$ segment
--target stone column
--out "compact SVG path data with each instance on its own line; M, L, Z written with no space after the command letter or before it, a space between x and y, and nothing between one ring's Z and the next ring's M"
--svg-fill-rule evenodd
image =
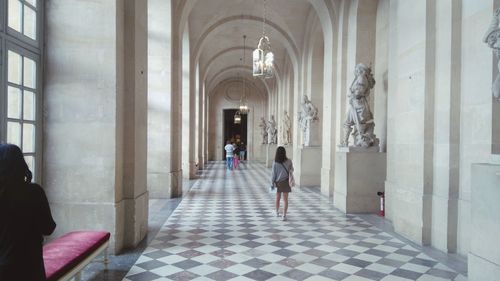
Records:
M392 1L390 7L390 30L389 89L387 140L390 145L387 149L387 177L385 185L387 208L386 214L392 220L395 231L418 243L430 243L430 221L432 210L432 161L434 110L434 90L435 21L435 1L422 1L416 2ZM410 34L404 27L409 25L413 28Z
M459 169L460 157L460 132L461 84L455 81L461 81L461 48L457 48L461 43L462 24L460 24L462 13L460 0L447 2L439 1L436 4L436 31L435 80L440 82L435 83L434 116L434 148L432 166L433 164L431 239L431 245L445 252L456 252L457 242L457 225L459 181L460 173Z
M172 79L170 97L170 103L171 107L168 116L167 122L171 124L168 132L169 138L165 141L170 150L170 165L169 169L170 177L170 197L178 197L182 195L182 33L183 31L180 25L180 17L173 12L171 18L171 38L172 42L171 53L171 71Z
M98 2L55 0L46 3L46 29L47 49L44 93L44 138L43 181L55 219L58 225L54 237L69 231L85 229L105 230L111 232L111 250L118 253L124 246L134 246L143 238L147 230L146 158L146 90L147 71L146 54L146 1L102 1Z
M149 71L148 80L148 185L151 198L169 198L171 194L170 189L170 146L167 145L170 138L170 134L169 111L172 106L170 98L171 86L171 5L170 1L158 0L148 0L148 67Z
M124 95L119 95L120 103L118 110L118 128L123 131L123 183L123 200L125 204L124 224L125 242L125 247L134 247L146 236L148 229L148 206L149 201L147 187L147 109L147 94L148 88L147 84L148 62L147 1L124 0L125 13L124 18L125 25L121 35L123 39L117 47L122 56L118 61L119 65L124 65L123 74L120 85L124 85L124 89L118 89L120 93L124 90ZM123 47L123 54L119 49Z
M205 161L203 152L204 152L203 146L204 136L204 110L205 96L204 85L202 80L201 75L199 75L198 90L197 95L199 96L198 101L198 151L196 152L198 156L198 169L204 169L204 167Z

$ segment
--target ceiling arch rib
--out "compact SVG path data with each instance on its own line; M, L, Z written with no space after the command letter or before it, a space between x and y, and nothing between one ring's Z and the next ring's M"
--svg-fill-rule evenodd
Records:
M236 46L234 47L227 48L223 50L222 50L214 55L215 56L210 57L206 63L205 67L205 71L203 79L204 81L207 77L208 73L209 73L212 66L215 61L224 55L230 52L242 51L244 49L250 52L250 53L254 50L250 47Z
M227 68L231 66L237 66L235 65L227 65L225 62L225 55L228 55L228 52L223 53L219 53L215 59L215 57L210 60L210 66L209 64L205 73L203 73L203 81L208 81L210 82L206 85L209 85L211 80L219 73L223 71ZM281 81L281 71L278 65L275 65L275 78L279 81ZM243 67L245 67L245 72L252 73L252 69L249 65L238 64ZM259 78L255 78L255 77L252 79L261 79Z
M265 79L253 77L252 73L252 69L250 66L234 65L221 69L217 72L211 78L207 84L206 82L207 89L213 89L217 85L217 81L224 79L228 77L234 77L235 71L243 71L243 75L247 75L250 80L261 82L259 83L265 86L266 90L271 91L270 83L273 85L281 85L281 78L277 72L274 79Z
M340 5L339 0L328 1L326 0L307 0L308 3L313 7L321 22L322 28L323 33L324 31L324 37L329 39L333 36L332 32L334 28L333 25L335 25L338 17L337 12ZM202 1L196 0L181 0L183 1L178 1L176 9L176 14L179 15L180 21L180 27L182 31L187 23L189 16L197 3ZM262 18L257 17L255 18L259 18L259 21L262 21ZM268 24L270 23L275 24L269 21L268 20ZM236 17L242 17L240 16L233 16ZM198 61L198 58L195 60Z
M242 71L247 74L242 74L246 81L255 85L261 85L260 89L265 91L266 93L270 93L269 85L260 79L256 79L251 76L251 68L247 66L246 67L239 65L235 65L226 68L215 74L213 78L206 84L209 95L217 86L221 81L235 77L234 72L237 71Z
M239 79L234 77L230 77L220 81L213 89L209 94L209 97L215 93L221 88L223 88L229 84L236 83L242 84L242 80L241 78ZM246 83L245 87L248 89L253 89L255 93L260 96L263 100L267 99L267 97L266 90L261 88L247 79L245 79ZM238 85L238 87L242 87L242 85Z
M225 25L240 21L251 21L260 23L263 19L260 17L249 15L237 15L224 18L218 21L207 28L202 34L199 39L196 43L193 51L195 62L199 61L202 49L206 44L208 40L207 39L210 35L215 33ZM273 41L281 43L284 47L294 66L297 67L299 62L298 63L299 52L297 47L293 39L289 35L289 34L276 24L271 21L267 21L267 25L271 26L271 30L275 36L273 39Z

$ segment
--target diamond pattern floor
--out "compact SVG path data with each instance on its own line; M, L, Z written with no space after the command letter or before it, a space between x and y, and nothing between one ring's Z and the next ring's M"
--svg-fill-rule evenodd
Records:
M427 281L450 280L466 280L466 278L411 246L384 232L356 216L343 214L335 209L323 196L310 190L295 188L290 195L290 207L287 221L282 221L273 214L273 195L267 192L270 171L260 164L242 164L237 171L225 171L223 162L215 162L210 164L148 247L130 270L124 280L130 281L161 280L313 280L355 280L359 281L370 280L398 281L411 280Z

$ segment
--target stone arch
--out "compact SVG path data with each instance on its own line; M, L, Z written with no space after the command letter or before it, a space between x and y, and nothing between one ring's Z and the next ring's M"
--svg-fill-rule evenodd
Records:
M226 68L216 74L207 84L208 95L219 85L220 81L217 80L218 78L219 77L226 73L230 71L239 70L247 71L250 72L251 68L250 67L246 67L239 65L234 65ZM259 79L253 79L253 81L260 81L261 83L265 88L266 92L263 93L267 99L271 90L268 84ZM252 84L254 84L251 79L245 78L243 78L247 81Z
M220 20L208 27L203 33L193 49L194 62L198 62L200 57L202 48L206 42L206 40L211 33L215 32L226 24L231 22L244 20L247 21L249 20L258 22L262 22L263 19L259 17L247 15L239 15L235 16L231 16ZM285 48L296 70L299 66L298 56L298 49L295 43L291 37L280 27L276 24L271 21L268 21L268 24L278 35L277 39Z
M232 47L224 49L212 56L207 62L205 68L205 72L203 78L204 81L206 79L211 67L214 62L222 56L228 53L228 52L237 51L245 49L247 51L252 52L253 50L252 48L248 47L238 46L234 46L236 47Z
M222 145L223 141L222 128L222 109L234 109L238 107L239 102L238 95L231 95L227 93L230 87L235 83L237 88L241 86L241 79L230 77L217 83L214 88L209 91L207 95L209 100L208 135L208 160L217 160L222 153ZM247 142L247 148L249 152L249 159L257 159L261 158L260 151L257 146L260 142L259 135L258 121L260 117L265 115L268 99L266 94L267 90L262 90L259 86L254 84L252 80L244 77L245 81L248 81L247 88L251 92L247 95L250 112L248 113Z

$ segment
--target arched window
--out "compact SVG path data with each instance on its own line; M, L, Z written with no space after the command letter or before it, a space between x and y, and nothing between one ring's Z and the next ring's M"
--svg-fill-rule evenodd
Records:
M41 88L42 76L41 69L43 38L43 0L0 0L0 123L0 141L15 144L22 148L27 162L34 174L35 181L40 181L41 145L41 125L42 118L41 109L42 93Z

